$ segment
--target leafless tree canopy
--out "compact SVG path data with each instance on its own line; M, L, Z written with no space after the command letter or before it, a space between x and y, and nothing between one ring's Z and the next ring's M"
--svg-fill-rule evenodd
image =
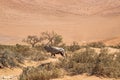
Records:
M44 39L42 37L38 38L38 37L34 35L34 36L29 35L26 39L23 40L23 42L25 42L29 44L33 47L38 43L42 41Z

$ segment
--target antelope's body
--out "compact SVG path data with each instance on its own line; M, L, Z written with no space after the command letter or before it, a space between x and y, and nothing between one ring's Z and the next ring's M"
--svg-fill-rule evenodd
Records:
M55 57L55 54L62 54L60 55L65 56L65 50L63 48L55 47L48 45L44 47L46 51L51 53L51 57L53 54Z

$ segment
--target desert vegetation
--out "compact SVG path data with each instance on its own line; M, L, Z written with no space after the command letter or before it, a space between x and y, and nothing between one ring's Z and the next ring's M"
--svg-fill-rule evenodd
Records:
M94 52L95 51L89 48L86 48L86 50L82 52L75 53L67 59L63 59L59 60L62 62L58 65L63 68L67 71L73 75L87 73L90 75L93 75L106 77L115 78L119 78L120 74L119 71L120 73L119 69L120 65L119 60L118 58L120 53L110 54L108 53L106 49L101 49L100 53L98 54ZM115 57L116 56L118 57Z
M97 41L99 42L92 42L87 44L88 47L100 48L105 47L105 44L103 42Z
M20 75L20 79L18 80L48 80L52 79L57 78L63 75L62 72L63 71L56 67L55 66L53 63L47 63L45 64L39 65L39 66L35 68L36 67L28 67L23 69L23 73Z
M71 45L66 45L68 44L63 43L63 39L62 36L54 32L42 32L40 36L38 37L37 35L25 37L27 38L22 40L29 45L23 45L19 44L13 45L0 45L0 69L9 68L14 68L18 67L23 70L18 79L21 80L48 80L56 78L62 77L65 75L70 75L70 76L87 73L89 76L93 75L101 77L112 78L120 78L120 51L118 52L114 52L111 54L109 53L109 49L107 48L115 49L119 50L120 48L119 47L107 46L102 42L95 42L89 43L85 45L81 45L77 42L74 41ZM44 49L44 46L49 44L50 46L62 47L64 48L67 55L66 57L59 57L61 58L55 57L51 57L49 53ZM29 61L27 60L31 61L38 62L38 65L34 66L22 66L25 65L25 61ZM42 61L50 59L50 58L57 59L57 61L55 62L50 62L40 63L40 61ZM101 51L96 51L96 49L98 49Z

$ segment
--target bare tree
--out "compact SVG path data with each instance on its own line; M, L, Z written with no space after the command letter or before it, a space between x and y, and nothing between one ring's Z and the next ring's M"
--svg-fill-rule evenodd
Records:
M48 40L48 42L50 45L57 46L62 42L62 37L63 36L59 35L53 31L51 32L43 32L41 33L43 37L43 39Z
M35 47L36 44L44 40L43 39L42 37L38 38L37 36L33 35L34 36L29 35L26 39L23 40L23 42L27 42L25 43L32 45L30 46Z

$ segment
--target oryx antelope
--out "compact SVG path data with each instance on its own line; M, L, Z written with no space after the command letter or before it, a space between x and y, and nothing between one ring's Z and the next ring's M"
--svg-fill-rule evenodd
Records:
M61 54L61 56L65 57L65 50L63 48L55 47L49 45L45 45L47 46L44 46L44 48L46 51L51 53L51 56L55 56L55 54Z

